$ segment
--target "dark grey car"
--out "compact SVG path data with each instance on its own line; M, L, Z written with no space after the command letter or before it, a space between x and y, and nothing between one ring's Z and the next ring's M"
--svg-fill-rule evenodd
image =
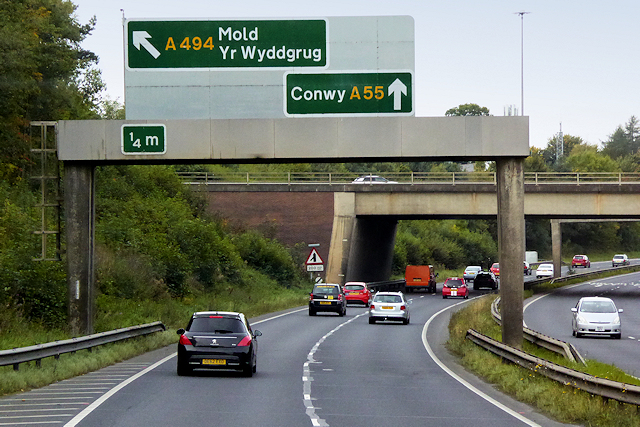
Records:
M341 286L337 284L319 283L314 286L313 290L310 294L309 305L309 315L314 316L319 312L334 312L341 316L346 315L346 310L347 302Z

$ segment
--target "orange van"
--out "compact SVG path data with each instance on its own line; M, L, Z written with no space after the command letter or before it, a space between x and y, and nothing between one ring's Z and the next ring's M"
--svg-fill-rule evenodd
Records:
M406 284L405 286L407 293L423 289L427 291L427 292L436 293L436 280L437 274L434 273L433 265L421 265L423 266L407 265L405 272L405 278Z

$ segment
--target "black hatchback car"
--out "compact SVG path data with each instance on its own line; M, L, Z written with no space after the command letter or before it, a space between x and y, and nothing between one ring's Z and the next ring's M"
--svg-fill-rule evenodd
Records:
M473 289L477 290L481 288L490 288L494 290L498 289L498 282L495 276L492 272L482 271L477 273L473 283Z
M342 288L339 284L317 283L310 294L309 305L309 316L315 316L317 312L336 312L340 316L346 315L346 310L347 302Z
M256 372L258 343L256 337L263 335L258 329L253 332L243 313L211 311L213 312L197 312L193 314L186 328L176 331L180 336L177 355L177 373L182 376L192 373L193 369L238 370L250 377Z

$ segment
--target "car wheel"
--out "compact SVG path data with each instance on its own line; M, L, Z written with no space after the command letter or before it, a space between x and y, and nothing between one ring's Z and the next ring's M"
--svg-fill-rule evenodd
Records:
M316 311L312 309L309 309L309 316L314 316L316 315Z
M575 338L576 334L576 331L574 330L572 330L572 334Z
M192 373L192 369L185 364L178 361L177 366L177 375L180 376L184 376L189 375Z
M621 333L617 333L619 334L615 334L613 337L616 339L621 339Z
M582 336L582 334L576 331L575 335L577 339L578 338L581 338Z
M464 299L468 299L468 294L465 294Z
M408 323L409 322L405 319L403 319L402 322L403 325L407 325Z
M242 370L244 376L248 377L252 377L254 372L253 368L252 366L248 366L244 368L243 371Z
M346 315L346 308L345 308L337 313L340 315L338 316L342 317Z
M369 324L375 324L375 322L376 322L374 318L369 318Z
M442 298L445 299L448 297L445 295L443 295Z

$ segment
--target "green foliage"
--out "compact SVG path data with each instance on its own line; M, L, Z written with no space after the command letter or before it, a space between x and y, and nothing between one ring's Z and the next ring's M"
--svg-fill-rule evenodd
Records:
M233 241L237 248L240 255L250 266L272 278L282 285L288 287L299 278L299 268L295 263L291 255L286 248L275 241L270 239L266 239L255 231L248 231L234 237Z
M640 147L640 123L635 116L631 116L631 117L624 127L619 126L609 138L608 140L603 142L603 153L614 159L618 159L628 155L632 155L637 154Z
M66 285L64 272L61 264L54 262L33 262L33 258L37 253L37 240L31 232L37 228L37 222L32 207L35 203L35 199L24 183L11 187L6 182L0 181L0 241L0 306L6 309L19 309L22 316L29 320L40 321L49 326L59 326L66 321Z
M445 112L445 116L490 116L489 109L485 107L481 107L477 104L470 103L468 104L462 104L456 107L450 109Z
M405 266L409 264L419 265L432 264L442 268L453 270L466 265L480 265L488 268L491 262L497 259L497 249L488 224L483 221L448 220L444 221L428 220L430 221L400 221L397 232L393 263L394 274L403 274Z
M14 182L25 177L26 166L30 164L28 140L23 130L31 120L50 120L96 118L101 92L104 88L99 70L95 68L98 56L81 48L81 43L92 30L95 24L95 18L84 26L77 22L74 13L76 6L68 0L0 0L0 178Z

